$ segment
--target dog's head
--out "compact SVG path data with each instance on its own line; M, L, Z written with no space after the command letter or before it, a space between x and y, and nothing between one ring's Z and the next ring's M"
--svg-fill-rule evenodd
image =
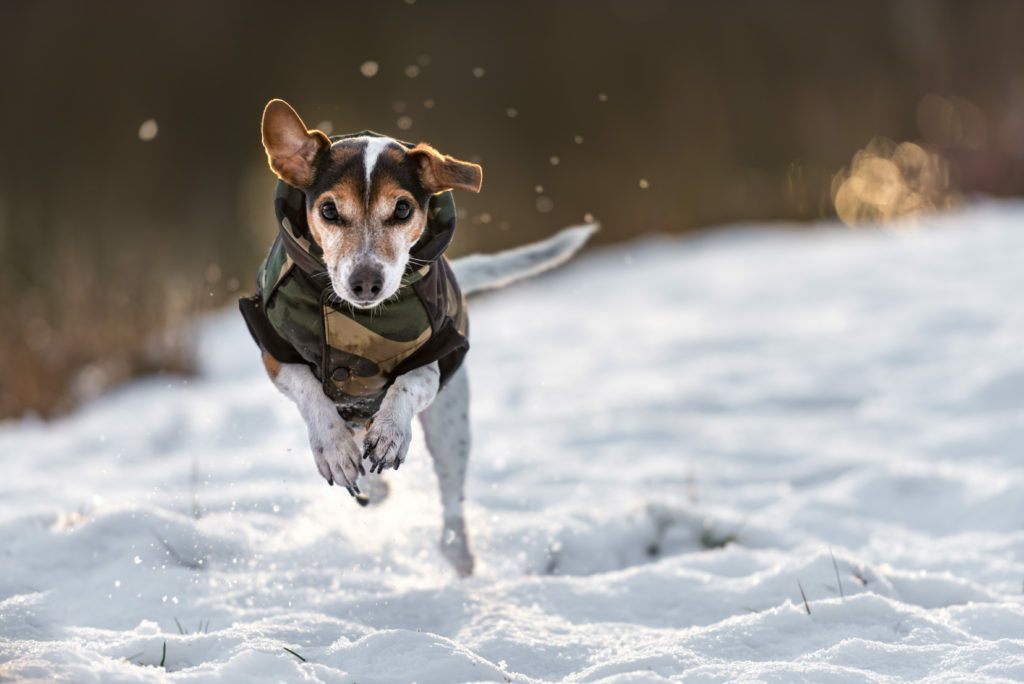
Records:
M320 130L308 130L296 112L284 100L270 100L263 113L262 138L272 170L285 182L305 192L307 220L314 240L321 248L335 294L358 308L373 308L398 291L412 248L424 231L428 222L427 207L431 195L451 189L464 189L479 193L483 173L478 165L456 160L423 143L409 149L388 137L351 137L333 143Z

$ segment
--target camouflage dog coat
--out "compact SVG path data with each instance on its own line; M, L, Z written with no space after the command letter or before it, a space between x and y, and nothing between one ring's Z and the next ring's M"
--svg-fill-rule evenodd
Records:
M306 363L321 382L325 393L334 401L342 418L354 422L368 421L376 413L389 386L401 374L437 361L439 365L441 387L458 368L469 348L465 302L452 271L443 253L451 241L455 226L455 206L450 192L443 192L429 199L425 232L410 251L411 258L396 295L384 306L369 310L358 310L334 297L321 250L312 238L306 219L305 198L303 192L279 180L274 200L279 232L257 274L257 294L239 300L239 308L256 343L280 363Z

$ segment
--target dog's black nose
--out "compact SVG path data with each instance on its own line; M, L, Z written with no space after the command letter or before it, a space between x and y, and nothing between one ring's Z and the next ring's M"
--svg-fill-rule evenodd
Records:
M381 291L384 283L382 275L377 271L368 267L361 267L355 269L349 279L349 286L354 294L361 297L370 297L378 295Z

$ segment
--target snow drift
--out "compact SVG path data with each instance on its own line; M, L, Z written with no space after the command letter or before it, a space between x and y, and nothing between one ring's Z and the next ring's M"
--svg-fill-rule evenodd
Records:
M267 381L238 315L215 315L201 324L203 372L197 379L164 378L141 381L50 425L28 419L0 427L0 679L85 682L704 681L1010 681L1024 679L1024 307L1024 206L998 203L925 220L908 232L736 228L699 239L654 239L585 255L554 273L471 302L475 448L468 488L468 520L478 563L477 576L459 582L435 546L440 511L430 464L418 440L383 505L364 509L316 475L298 413Z

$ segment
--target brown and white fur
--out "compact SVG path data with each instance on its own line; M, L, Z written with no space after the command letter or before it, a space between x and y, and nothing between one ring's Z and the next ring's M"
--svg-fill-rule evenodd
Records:
M313 238L322 249L333 291L340 299L360 309L373 309L397 292L411 249L426 228L428 200L436 193L456 189L478 192L482 181L481 167L443 155L424 143L410 149L389 138L365 137L348 138L333 143L320 131L308 130L294 110L282 100L272 100L263 112L262 137L272 170L284 181L306 193L308 222ZM465 365L454 374L440 394L437 362L396 377L368 428L346 424L307 364L282 364L264 352L264 365L277 388L296 404L304 420L318 471L331 484L344 484L354 496L359 493L357 481L366 471L361 461L369 459L371 470L398 469L409 451L412 418L418 414L439 483L444 515L441 550L460 575L471 574L474 566L463 514L463 491L470 444L468 417L469 392ZM474 255L451 263L465 294L506 284L566 261L586 240L594 229L593 225L565 230L548 240L494 255Z

